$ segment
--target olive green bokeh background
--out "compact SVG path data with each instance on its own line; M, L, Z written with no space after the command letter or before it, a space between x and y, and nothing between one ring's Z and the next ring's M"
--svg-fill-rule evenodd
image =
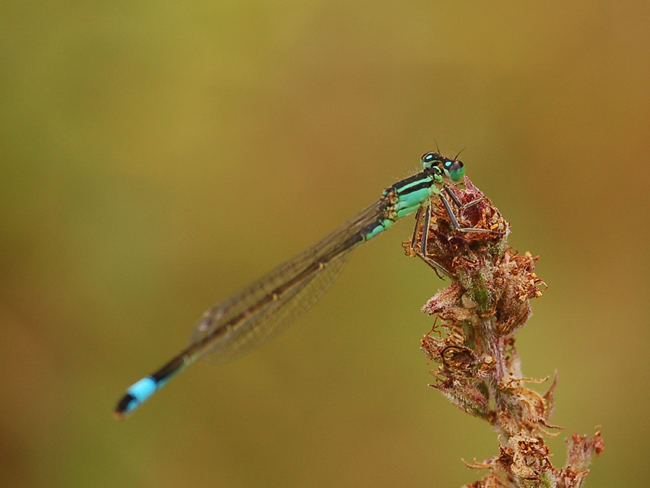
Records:
M564 464L564 437L602 425L607 450L594 464L588 487L645 486L650 472L646 452L649 433L648 192L650 141L650 4L646 2L401 2L224 1L136 2L4 2L0 8L1 266L0 321L0 485L15 487L327 487L460 486L485 474L467 470L460 460L483 459L497 453L497 439L487 425L462 413L425 385L432 380L418 341L432 323L418 308L444 284L420 261L404 257L400 244L413 230L410 219L358 250L330 292L285 334L253 354L215 368L201 362L165 388L126 422L113 420L110 410L128 385L159 366L184 346L193 322L208 307L310 245L379 196L383 188L417 171L419 155L437 146L451 156L462 149L469 176L492 199L512 225L511 245L541 256L537 271L550 287L533 305L535 316L517 338L525 374L535 378L560 373L554 421L568 429L550 443L558 465Z

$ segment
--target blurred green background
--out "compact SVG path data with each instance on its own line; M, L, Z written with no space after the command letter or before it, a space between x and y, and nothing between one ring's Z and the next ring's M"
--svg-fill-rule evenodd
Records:
M564 465L564 439L574 431L590 434L601 424L607 450L593 464L588 487L646 486L650 470L646 454L649 431L648 200L650 137L650 3L637 1L511 2L136 1L124 2L3 2L0 8L1 285L0 300L0 485L10 487L328 487L461 486L486 473L467 470L460 460L482 460L497 453L497 439L486 424L457 410L426 384L433 381L418 342L433 322L418 310L444 283L418 260L404 257L400 244L413 231L410 219L357 251L332 290L284 335L248 356L214 368L201 362L169 385L125 422L115 421L110 412L128 385L161 365L185 345L192 325L204 310L312 244L377 198L385 187L417 171L420 154L439 146L449 156L462 152L470 176L512 223L511 245L541 256L537 273L550 285L543 298L533 301L535 316L517 338L526 376L560 375L554 421L568 429L550 443L556 465Z

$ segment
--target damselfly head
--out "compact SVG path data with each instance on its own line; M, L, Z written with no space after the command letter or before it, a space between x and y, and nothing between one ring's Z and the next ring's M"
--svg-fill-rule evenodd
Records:
M460 181L463 177L465 173L465 168L463 162L455 158L451 159L443 156L435 152L428 152L423 155L421 159L421 163L423 170L431 170L435 167L439 168L446 176L454 181Z

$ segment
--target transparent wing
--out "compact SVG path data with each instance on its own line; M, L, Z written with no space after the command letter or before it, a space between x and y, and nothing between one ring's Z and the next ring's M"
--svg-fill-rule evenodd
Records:
M258 347L282 331L318 300L336 278L356 245L362 242L369 228L382 219L389 205L383 198L340 226L317 244L276 268L231 298L208 309L194 326L190 341L199 358L210 354L210 359L217 362L227 361Z

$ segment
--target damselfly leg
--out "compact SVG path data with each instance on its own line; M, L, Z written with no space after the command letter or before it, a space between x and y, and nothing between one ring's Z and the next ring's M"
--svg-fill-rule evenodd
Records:
M428 202L427 206L421 206L418 210L415 217L416 222L411 241L410 249L413 254L421 259L436 272L439 277L444 278L440 274L451 276L452 274L443 264L431 258L428 251L429 237L429 232L431 224L432 212L432 202ZM467 203L463 204L454 192L451 187L457 185L446 183L441 192L438 196L444 207L450 223L454 231L458 232L467 233L473 232L478 233L490 233L495 231L491 229L463 226L459 223L459 219L454 211L452 204L456 207L458 213L461 217L464 211L478 204L485 199L481 197ZM445 195L445 192L449 196L449 201ZM422 233L419 238L420 229Z

